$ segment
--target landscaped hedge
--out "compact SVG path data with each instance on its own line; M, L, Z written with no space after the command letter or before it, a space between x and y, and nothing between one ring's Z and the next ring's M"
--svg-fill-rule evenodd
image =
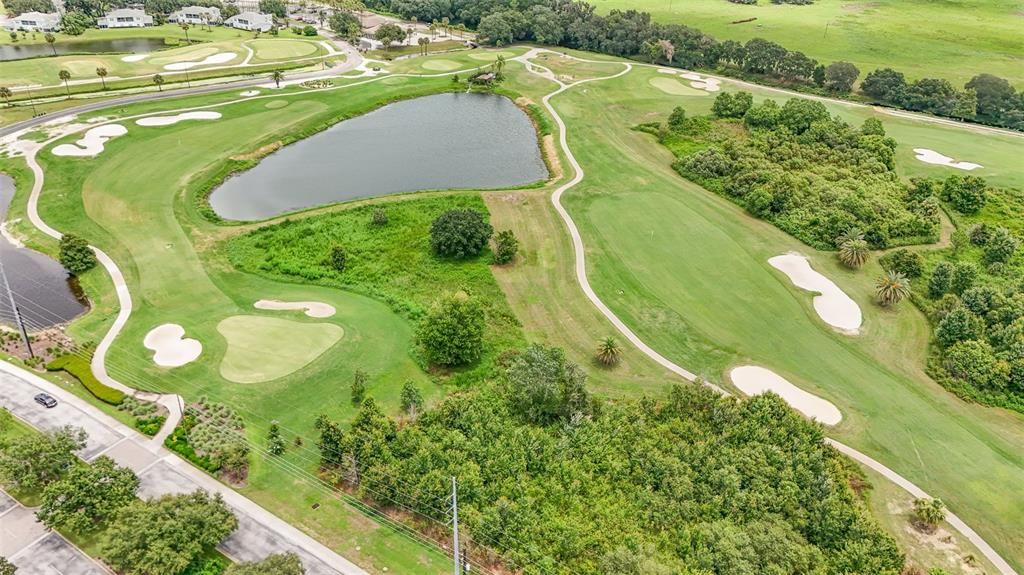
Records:
M110 387L100 382L92 373L89 363L81 357L73 355L65 355L50 361L45 368L50 371L58 371L63 370L75 378L98 399L112 405L119 405L127 396L119 390Z

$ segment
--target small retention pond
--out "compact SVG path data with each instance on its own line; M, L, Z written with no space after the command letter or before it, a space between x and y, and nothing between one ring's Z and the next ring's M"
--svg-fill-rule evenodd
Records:
M370 113L343 122L265 157L256 167L228 179L210 195L209 202L216 215L228 220L259 220L292 211L359 198L431 189L490 189L522 185L546 179L548 174L538 147L536 133L528 117L508 99L497 95L454 93L428 96L388 105Z
M0 239L0 259L16 302L29 330L33 331L68 322L88 309L77 295L81 293L74 280L59 263L48 257L32 250L14 245L3 235ZM15 190L14 181L8 176L0 172L0 221L6 221L7 212ZM8 295L0 278L0 324L14 326L13 315Z
M54 55L55 48L57 55L76 54L128 53L148 53L168 47L163 38L121 38L114 39L80 40L54 43L53 48L47 43L20 43L0 45L0 61L16 60Z

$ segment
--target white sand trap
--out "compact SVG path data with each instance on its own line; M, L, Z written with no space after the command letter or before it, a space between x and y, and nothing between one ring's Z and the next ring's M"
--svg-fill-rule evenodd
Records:
M221 118L222 114L218 112L206 111L183 112L174 116L155 116L137 119L135 123L141 126L163 126L172 125L185 120L213 120Z
M658 68L657 71L658 73L667 74L675 74L676 72L675 70L666 68Z
M216 64L220 64L228 62L232 60L236 57L236 53L232 52L221 52L211 55L200 61L192 61L178 62L165 65L163 69L175 71L191 69L195 67Z
M260 90L248 90L246 91L240 92L239 96L247 97L251 97L260 94Z
M970 162L964 162L958 161L930 149L922 148L915 148L916 159L923 162L931 164L942 165L968 171L984 167L982 165Z
M862 322L862 314L858 304L854 301L833 282L818 272L812 269L807 258L798 254L785 254L768 259L769 264L786 274L797 287L809 291L819 293L813 299L813 306L823 321L845 333L856 334Z
M149 54L133 54L124 56L120 59L124 62L137 62L142 60L149 56Z
M704 90L710 92L716 92L721 90L720 82L709 78L704 81L691 81L690 85L695 88Z
M315 318L326 318L335 315L336 309L327 303L309 301L299 302L288 302L276 300L259 300L254 305L255 308L265 310L304 310L307 316Z
M108 139L126 134L127 130L122 124L108 124L89 129L82 138L73 144L62 144L55 147L52 151L53 155L64 156L93 157L102 152Z
M178 367L189 363L198 358L202 350L202 344L197 340L189 338L184 338L185 332L184 328L177 324L163 324L151 330L145 337L143 342L145 347L155 352L153 362L162 367Z
M756 366L740 366L731 370L729 375L734 385L748 396L758 395L769 391L776 393L789 405L809 418L830 426L838 424L842 418L841 412L830 402L804 391L770 370Z

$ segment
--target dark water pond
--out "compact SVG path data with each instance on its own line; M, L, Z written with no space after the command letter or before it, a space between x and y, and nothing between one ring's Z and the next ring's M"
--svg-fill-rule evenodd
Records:
M501 188L531 183L548 177L530 119L508 99L497 95L459 93L428 96L388 105L366 115L344 121L323 132L300 141L268 156L252 169L228 179L210 195L210 205L220 217L230 220L259 220L292 211L351 199L422 190L459 188L476 189Z
M167 47L163 38L123 38L119 39L104 39L58 42L53 45L58 55L87 53L91 54L108 53L147 53L162 49ZM0 45L0 61L17 60L45 56L52 56L54 51L48 43L41 43L31 44L25 43Z
M76 295L80 291L72 278L59 263L42 254L29 249L15 246L5 237L0 236L0 259L18 307L26 323L32 331L70 321L87 309ZM0 221L4 221L15 190L13 180L7 175L0 173ZM13 326L13 315L7 294L0 280L0 323Z

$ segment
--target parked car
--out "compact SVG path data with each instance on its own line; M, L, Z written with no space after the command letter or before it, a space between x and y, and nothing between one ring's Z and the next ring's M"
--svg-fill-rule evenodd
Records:
M47 408L51 408L55 407L58 403L56 399L49 395L45 393L38 393L34 398L35 401L40 404Z

